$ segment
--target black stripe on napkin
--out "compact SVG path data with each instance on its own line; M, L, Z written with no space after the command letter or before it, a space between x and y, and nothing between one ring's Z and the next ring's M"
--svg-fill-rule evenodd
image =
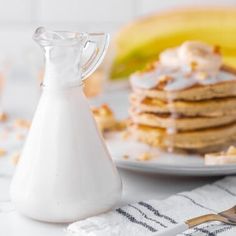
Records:
M194 228L195 232L197 231L203 233L204 233L208 236L215 236L212 234L213 233L208 230L204 228L196 227Z
M145 202L142 201L138 203L140 205L145 207L152 212L157 216L163 218L167 220L171 223L173 224L177 224L177 222L173 219L166 215L161 214L159 211L149 204Z
M234 193L230 190L225 187L222 186L216 183L214 183L213 186L215 186L222 190L235 197L236 195L235 193Z
M232 225L227 225L223 223L224 224L209 224L202 227L201 226L195 227L193 228L193 232L190 234L183 234L186 236L191 236L195 234L197 232L205 233L206 235L207 236L217 236L217 235L227 231L228 230L232 229ZM212 227L217 227L219 228L213 231L210 228Z
M189 200L190 201L195 205L207 210L214 212L216 212L216 211L201 204L195 201L195 200L188 196L181 193L175 195L178 196L179 196Z
M221 228L216 230L212 232L212 236L216 236L217 235L225 232L231 229L232 229L232 225L227 225L223 228Z
M126 217L129 221L133 223L138 224L144 227L150 231L152 232L156 232L158 231L151 226L145 223L146 222L139 221L136 219L135 218L135 217L131 215L122 209L121 208L117 208L119 209L116 209L116 213L117 212L122 215Z
M212 234L209 229L211 227L212 227L220 226L213 223L211 224L210 224L202 226L201 225L193 228L192 230L193 230L191 234L183 234L186 236L193 236L196 232L200 232L206 234L208 236L212 236Z
M137 210L144 218L156 223L164 228L167 228L167 226L156 220L147 216L147 215L138 208L130 204L128 206L133 208Z
M231 229L232 229L232 225L225 225L227 224L219 225L220 224L216 225L212 224L201 228L199 227L195 227L194 229L195 231L199 231L203 233L206 233L207 236L217 236L217 235L225 232ZM210 229L208 228L213 227L216 226L214 227L219 227L219 228L213 231L208 230Z

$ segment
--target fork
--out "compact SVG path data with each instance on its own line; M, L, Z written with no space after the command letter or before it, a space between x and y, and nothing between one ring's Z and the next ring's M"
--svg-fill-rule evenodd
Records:
M176 236L176 235L194 227L203 223L209 222L212 221L217 221L232 225L236 225L236 204L235 206L227 210L221 212L217 214L209 214L193 218L186 221L182 223L177 224L173 226L162 232L156 232L150 235L151 236Z

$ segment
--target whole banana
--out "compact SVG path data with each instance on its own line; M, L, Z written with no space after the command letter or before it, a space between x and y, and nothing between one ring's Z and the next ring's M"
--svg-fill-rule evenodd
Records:
M197 40L205 42L209 44L220 46L224 59L224 63L228 64L232 66L236 66L236 8L228 7L214 8L191 8L174 10L162 13L155 14L135 21L121 29L114 37L115 55L110 72L110 77L113 79L123 78L127 77L133 72L141 69L153 60L157 60L160 53L167 48L175 47L187 40Z

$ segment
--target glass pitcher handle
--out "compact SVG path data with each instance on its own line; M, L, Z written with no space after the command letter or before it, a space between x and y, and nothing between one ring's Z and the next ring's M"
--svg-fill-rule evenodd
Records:
M85 48L90 45L88 44L93 44L94 46L93 53L92 51L91 55L87 61L81 66L82 70L82 75L81 73L82 81L83 81L94 72L101 63L105 55L106 51L108 47L109 41L109 36L108 34L100 33L91 33L93 34L88 34L88 38L86 43L85 44L84 48Z

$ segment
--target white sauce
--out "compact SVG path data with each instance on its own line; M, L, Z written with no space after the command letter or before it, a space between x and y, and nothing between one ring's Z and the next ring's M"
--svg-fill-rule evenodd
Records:
M120 198L121 192L121 184L119 176L112 162L106 147L99 133L83 92L82 86L61 90L51 90L44 89L24 147L11 186L11 198L18 211L25 215L38 220L52 222L69 222L102 213L112 208Z
M143 89L152 89L156 87L159 83L161 76L165 75L169 76L173 78L163 89L165 91L176 91L181 90L192 87L195 85L207 85L236 80L236 76L230 73L224 71L220 71L215 74L209 74L203 79L199 79L199 72L190 72L185 71L182 67L181 69L171 68L164 67L159 65L155 70L149 72L137 74L137 73L130 77L131 86Z

